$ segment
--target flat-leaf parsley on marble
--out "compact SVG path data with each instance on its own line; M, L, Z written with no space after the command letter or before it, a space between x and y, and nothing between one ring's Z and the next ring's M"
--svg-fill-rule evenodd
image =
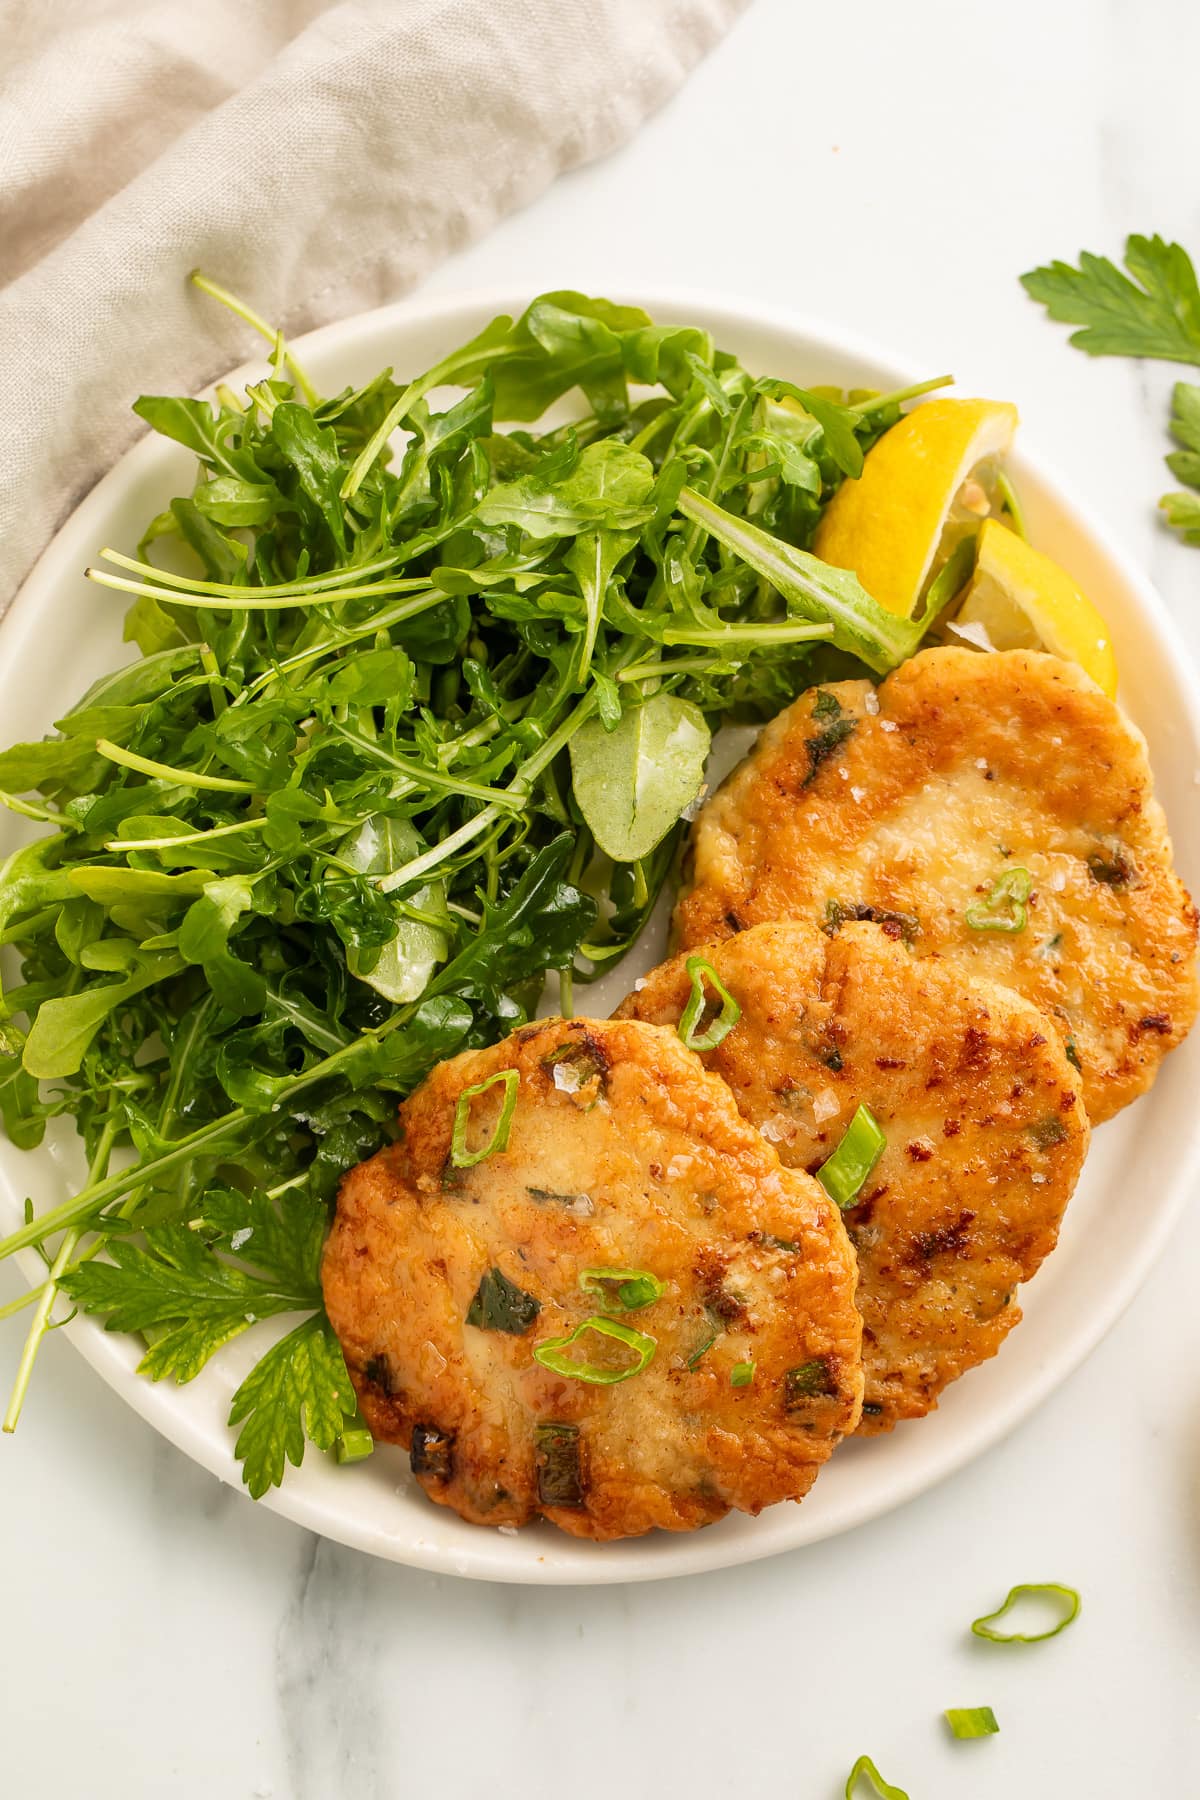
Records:
M1080 326L1069 342L1093 355L1122 355L1200 365L1200 287L1191 258L1180 245L1134 234L1127 239L1124 258L1127 275L1106 258L1082 251L1077 269L1060 260L1020 277L1029 295L1044 304L1051 318ZM1189 488L1200 491L1200 386L1182 382L1175 384L1170 430L1182 449L1166 456L1168 467ZM1170 526L1179 531L1185 542L1200 545L1200 493L1176 492L1164 495L1159 502Z
M396 1103L445 1055L495 1041L531 1016L548 971L560 973L562 1002L629 950L662 888L720 722L770 717L813 679L829 642L882 672L916 647L912 631L875 606L854 578L806 555L824 505L914 394L847 396L751 375L695 326L657 325L638 309L568 291L540 295L518 319L500 316L426 372L320 396L283 339L210 280L196 283L264 332L274 348L262 378L209 400L147 395L136 412L198 459L194 484L147 522L136 554L106 548L89 575L130 603L124 632L141 656L95 683L43 739L0 752L0 800L44 833L0 866L0 940L9 950L0 1002L0 1118L11 1142L32 1149L60 1114L74 1119L89 1168L74 1195L8 1235L0 1255L39 1246L49 1274L5 1313L33 1312L5 1425L14 1426L57 1292L145 1342L144 1372L187 1382L232 1338L265 1317L304 1314L243 1380L230 1407L246 1483L259 1496L314 1444L362 1454L353 1394L322 1308L316 1268L339 1175L394 1134ZM542 416L569 395L562 423Z

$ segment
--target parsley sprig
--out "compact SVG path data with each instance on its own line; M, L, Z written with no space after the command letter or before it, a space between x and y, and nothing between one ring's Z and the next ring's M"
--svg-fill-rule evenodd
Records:
M1108 258L1082 251L1077 268L1059 260L1021 276L1026 292L1045 305L1051 318L1081 327L1070 336L1070 343L1092 355L1119 355L1200 365L1200 287L1190 255L1178 244L1135 234L1126 239L1124 273ZM1189 543L1200 544L1200 386L1179 382L1174 389L1170 430L1183 448L1165 457L1171 472L1197 493L1168 493L1159 502L1168 522Z

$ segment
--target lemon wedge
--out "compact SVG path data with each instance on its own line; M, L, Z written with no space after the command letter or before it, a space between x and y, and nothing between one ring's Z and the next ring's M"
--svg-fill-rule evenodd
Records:
M854 571L879 605L902 617L912 617L939 570L963 536L974 534L994 505L988 479L1010 446L1019 415L1011 404L974 399L935 399L914 408L886 433L867 455L860 479L845 481L825 511L813 544L814 553L827 563Z
M986 520L979 533L975 569L961 605L948 628L950 633L987 649L1043 649L1081 666L1110 698L1116 695L1118 671L1105 619L1061 566L996 520Z

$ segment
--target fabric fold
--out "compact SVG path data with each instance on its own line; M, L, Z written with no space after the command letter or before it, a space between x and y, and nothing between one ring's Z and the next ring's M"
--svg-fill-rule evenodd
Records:
M250 9L231 0L94 1L71 9L71 29L39 47L21 4L8 0L6 93L0 100L0 268L0 355L5 403L0 422L0 610L61 520L141 429L128 407L140 392L197 390L251 352L251 333L190 288L186 274L198 264L292 334L399 296L441 260L545 189L558 174L616 148L676 89L750 0L365 0L322 7L316 0L272 0Z

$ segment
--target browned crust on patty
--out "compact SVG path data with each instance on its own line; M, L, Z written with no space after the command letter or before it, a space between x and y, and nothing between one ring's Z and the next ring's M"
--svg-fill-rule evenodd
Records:
M1053 657L1023 650L990 655L938 647L911 659L882 683L844 682L805 693L766 728L755 749L703 809L693 829L690 851L692 884L675 909L675 933L682 947L706 943L754 924L785 918L822 923L829 907L916 920L913 948L1015 989L1045 1011L1081 1065L1085 1102L1093 1122L1107 1118L1150 1086L1164 1055L1184 1038L1197 1012L1196 910L1173 868L1171 846L1140 734L1080 669ZM1011 935L969 929L965 910L982 902L998 876L1027 868L1034 883L1025 931ZM850 728L827 753L813 754L832 724Z
M466 1053L438 1067L401 1108L403 1139L345 1177L322 1267L326 1304L372 1432L411 1449L418 1478L430 1496L472 1522L518 1526L541 1514L577 1536L609 1539L661 1528L684 1530L805 1493L834 1446L859 1420L862 1384L854 1257L839 1216L817 1183L781 1165L772 1148L741 1118L725 1087L669 1032L640 1023L548 1020L529 1026L494 1048ZM577 1283L582 1269L645 1268L666 1284L662 1299L619 1320L656 1340L655 1358L643 1373L611 1386L594 1386L539 1366L532 1350L602 1309ZM508 1145L471 1169L450 1164L452 1121L462 1091L502 1070L517 1070L520 1085ZM510 1334L465 1323L482 1276L495 1268L540 1307L528 1330ZM499 1087L471 1102L469 1145L485 1144L500 1112ZM569 1451L566 1505L546 1467L556 1426ZM751 1385L735 1388L730 1375L742 1360L755 1364ZM808 1369L800 1393L787 1376ZM591 1339L588 1355L614 1349Z
M871 1107L888 1137L885 1153L846 1219L861 1267L858 1300L864 1319L865 1405L859 1433L879 1432L931 1410L946 1384L993 1354L1021 1315L1014 1295L1054 1246L1062 1215L1083 1164L1089 1133L1077 1075L1037 1008L1003 986L967 980L957 968L915 956L876 923L847 923L834 937L802 924L759 925L702 950L742 1009L738 1023L703 1060L727 1083L745 1117L770 1137L784 1162L814 1172L836 1147L860 1102ZM620 1014L667 1026L677 1023L691 991L686 954L654 970L623 1004Z

